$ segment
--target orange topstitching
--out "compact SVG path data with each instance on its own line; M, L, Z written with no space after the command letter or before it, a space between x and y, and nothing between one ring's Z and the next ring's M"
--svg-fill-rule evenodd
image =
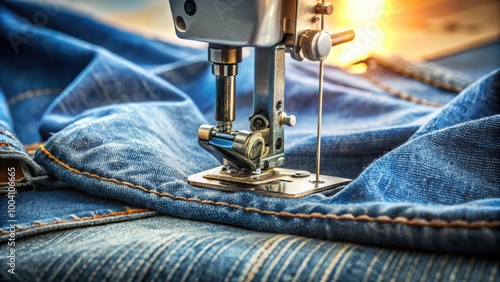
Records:
M217 206L227 207L241 210L247 212L252 212L261 214L287 218L316 219L341 220L352 221L387 223L396 223L415 226L427 226L445 228L453 227L458 228L495 228L500 227L500 221L474 221L470 222L462 220L445 221L441 220L410 219L403 217L399 217L393 218L386 216L371 217L366 215L355 216L351 214L344 214L340 215L315 213L306 214L302 213L280 212L267 210L263 210L253 207L247 207L235 204L195 198L188 198L181 196L177 196L169 193L152 190L145 187L128 182L122 181L112 178L103 177L95 174L79 170L71 167L67 164L58 159L53 155L42 145L40 145L40 151L56 163L68 170L76 174L83 175L93 178L122 185L141 190L145 192L159 196L181 201Z
M146 212L150 212L151 210L143 208L137 209L133 209L127 208L123 211L115 211L108 214L96 215L85 217L79 217L73 216L73 219L69 220L58 220L54 222L44 223L38 222L40 221L35 221L36 226L23 227L25 228L16 227L16 232L23 231L35 228L48 226L66 223L82 221L105 218L114 216L118 216ZM12 232L2 230L2 234L9 234Z
M0 148L5 147L11 147L11 144L7 142L1 142L0 144Z

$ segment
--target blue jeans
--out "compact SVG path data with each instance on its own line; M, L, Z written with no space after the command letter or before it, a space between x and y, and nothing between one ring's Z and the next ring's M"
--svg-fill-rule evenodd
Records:
M185 181L188 175L216 166L218 162L197 145L197 129L201 123L213 123L214 81L204 50L176 46L126 33L53 7L7 1L0 4L0 85L1 89L0 152L3 167L15 167L15 183L20 193L9 195L9 181L3 181L2 208L14 198L16 202L14 218L5 207L0 211L2 238L6 243L11 235L10 226L15 224L15 236L23 247L22 237L50 231L107 223L113 229L119 221L134 220L139 234L160 225L161 218L190 226L192 220L229 225L252 230L313 237L318 250L334 241L423 250L473 253L498 253L500 248L500 73L493 72L469 86L469 78L429 65L420 65L411 78L400 76L392 66L409 66L374 58L367 64L378 64L362 77L333 67L326 68L322 173L355 179L346 188L296 199L283 199L242 192L231 193L189 186ZM316 76L317 65L289 61L287 65L286 112L297 116L298 124L286 134L286 167L313 171L315 162ZM238 113L235 128L245 129L251 106L253 68L251 55L241 64L238 79ZM81 261L85 255L75 248L58 259ZM57 233L82 235L83 244L94 244L86 229L75 229L75 233ZM145 228L146 217L156 216L157 212L187 220L183 221L157 216ZM22 144L40 144L32 160ZM280 243L292 245L294 241L311 242L304 238L284 236ZM39 258L30 252L21 259L29 265ZM225 245L230 252L226 262L238 255L238 248ZM142 243L125 236L122 243L137 247ZM101 248L110 250L112 243L99 236ZM434 87L418 80L431 75ZM266 234L270 244L282 237ZM427 256L428 264L414 263L423 269L434 260ZM313 273L315 266L307 264L304 271ZM40 23L40 13L45 13L48 20ZM265 234L233 229L244 234ZM291 262L286 269L302 267ZM493 265L485 264L495 278ZM460 268L460 274L466 276L467 268ZM467 87L458 96L453 91ZM438 275L439 269L430 268L433 274ZM328 265L318 267L327 273ZM210 229L222 228L207 223ZM186 272L191 266L182 264ZM197 236L185 240L200 240ZM287 247L284 254L294 250Z
M156 216L147 218L97 226L60 230L20 240L17 253L19 270L17 274L7 276L3 270L0 275L12 281L211 281L240 281L245 280L266 281L451 281L498 281L498 258L492 257L469 256L402 250L334 241L327 241L284 234L265 233L228 226L187 220L165 216Z

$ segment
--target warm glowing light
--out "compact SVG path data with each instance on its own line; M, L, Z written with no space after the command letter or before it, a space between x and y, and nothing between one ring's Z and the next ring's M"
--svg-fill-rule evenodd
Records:
M373 20L375 16L379 14L384 8L384 3L385 5L386 0L350 0L345 2L345 11L348 16L353 20L354 20L358 23L368 22Z
M347 68L347 70L349 73L356 74L364 74L368 69L368 65L365 63L357 63Z
M393 16L401 11L401 8L398 0L351 0L342 2L338 5L333 17L333 21L327 25L328 30L336 30L340 28L353 28L356 34L356 38L352 42L342 45L333 48L328 60L329 62L337 65L344 66L366 57L373 52L384 53L390 51L391 35L391 21Z

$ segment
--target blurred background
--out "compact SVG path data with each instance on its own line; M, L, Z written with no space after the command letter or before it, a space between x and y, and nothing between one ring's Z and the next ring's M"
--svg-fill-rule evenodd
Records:
M434 0L430 1L412 0L331 0L335 8L333 15L327 17L327 30L331 31L350 27L355 29L357 37L353 42L335 47L328 59L328 63L344 66L351 62L367 56L372 53L385 54L396 54L414 60L430 60L498 41L500 37L500 0ZM174 41L177 43L204 46L204 44L177 39L167 0L45 0L45 2L52 2L80 11L124 29L162 40Z

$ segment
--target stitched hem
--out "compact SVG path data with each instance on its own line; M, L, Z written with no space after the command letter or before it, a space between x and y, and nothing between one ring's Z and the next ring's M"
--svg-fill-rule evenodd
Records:
M398 98L412 102L418 104L434 107L442 107L443 105L436 103L417 98L411 95L406 92L399 91L383 83L379 80L377 79L373 76L366 73L362 74L363 78L364 77L374 85L394 96Z
M20 93L19 93L7 101L7 104L10 106L30 98L39 96L52 95L58 95L62 92L63 88L48 88L44 89L41 89L31 90Z
M253 207L249 207L223 202L218 202L211 200L206 200L195 198L188 198L146 188L146 187L117 179L99 176L99 175L79 170L72 167L58 159L47 150L44 145L40 145L40 151L50 159L66 169L76 174L83 175L100 180L126 186L144 191L145 192L159 196L169 198L173 200L203 204L214 206L227 207L249 212L286 218L317 219L352 221L364 222L393 223L425 227L425 226L443 228L495 228L500 227L500 221L474 221L470 222L463 220L443 221L445 220L428 220L416 218L410 219L403 217L392 218L384 215L376 217L364 215L355 216L351 214L344 214L340 215L315 213L306 214L302 213L280 212L260 209Z
M450 83L442 80L436 79L430 76L423 73L419 73L418 71L408 69L403 66L398 65L398 63L390 60L394 58L386 58L381 56L373 55L368 59L373 59L378 63L390 69L395 72L400 74L406 77L417 80L435 87L444 89L449 91L458 93L464 90L464 88L459 86L453 85ZM397 58L400 62L405 64L409 64L411 63L401 58Z
M73 214L69 215L74 219L67 220L63 220L55 218L56 221L47 223L43 223L39 221L34 221L35 225L30 226L26 227L16 227L16 232L24 231L32 229L44 227L61 224L76 222L91 220L106 218L131 214L147 212L150 212L151 210L143 208L139 209L131 209L127 207L125 211L120 211L116 212L112 211L108 214L98 215L94 215L87 217L79 217ZM11 233L10 231L6 231L2 229L0 229L2 235L6 235Z
M27 144L29 145L24 145L24 147L28 155L33 159L36 152L36 151L41 144L43 144L43 142L35 142L37 143Z
M10 149L11 145L11 144L7 142L1 142L0 144L0 148L5 147L9 147Z

